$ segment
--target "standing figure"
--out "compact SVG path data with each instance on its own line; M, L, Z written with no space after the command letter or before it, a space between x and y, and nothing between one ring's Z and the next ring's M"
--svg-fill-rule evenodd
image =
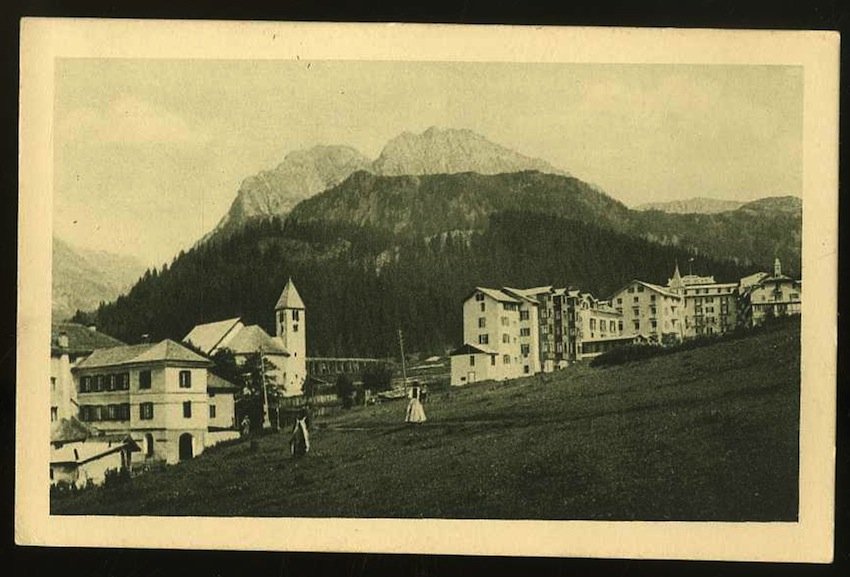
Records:
M290 442L290 450L293 457L302 457L308 452L310 448L309 431L307 422L308 418L308 414L306 410L302 409L296 419Z
M405 422L410 423L421 423L426 421L426 416L420 398L420 389L417 385L411 388L411 397L406 410Z
M242 420L240 425L241 427L241 436L246 439L250 434L251 430L250 425L250 418L246 414Z

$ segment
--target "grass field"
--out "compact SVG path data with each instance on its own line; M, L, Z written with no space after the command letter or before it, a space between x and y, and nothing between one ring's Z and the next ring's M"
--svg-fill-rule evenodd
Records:
M318 420L312 435L313 451L301 461L288 458L286 434L263 436L254 452L246 442L211 450L195 460L132 479L126 484L53 499L52 514L307 516L649 520L797 520L800 345L799 323L789 322L741 339L611 368L594 369L582 364L553 374L502 383L483 383L432 394L425 407L429 422L419 426L403 425L404 401L362 408Z

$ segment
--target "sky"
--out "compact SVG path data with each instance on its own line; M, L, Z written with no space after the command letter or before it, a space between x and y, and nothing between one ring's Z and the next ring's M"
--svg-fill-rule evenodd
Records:
M518 152L543 159L581 179L594 184L627 205L697 197L744 200L802 193L802 68L777 66L653 65L282 61L63 59L56 64L54 115L54 234L79 247L135 256L147 266L161 266L212 229L227 211L245 177L277 166L288 152L321 144L346 144L375 159L386 142L403 131L420 132L431 126L469 129Z

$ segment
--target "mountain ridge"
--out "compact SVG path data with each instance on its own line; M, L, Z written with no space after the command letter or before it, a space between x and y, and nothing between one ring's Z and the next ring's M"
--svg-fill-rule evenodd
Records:
M228 234L252 219L287 215L298 203L340 183L356 172L363 171L385 176L445 174L476 172L482 174L493 174L533 170L564 175L568 174L543 160L521 154L494 142L469 129L439 128L433 126L418 134L406 131L388 141L377 158L371 160L351 146L339 145L321 145L289 152L276 168L262 171L243 180L231 206L213 230L204 237L201 242L220 234Z

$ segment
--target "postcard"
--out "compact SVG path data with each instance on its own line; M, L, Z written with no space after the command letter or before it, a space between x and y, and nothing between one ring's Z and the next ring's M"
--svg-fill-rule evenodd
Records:
M31 18L21 23L16 541L30 545L820 562L832 561L837 331L838 35L830 32L66 19Z

